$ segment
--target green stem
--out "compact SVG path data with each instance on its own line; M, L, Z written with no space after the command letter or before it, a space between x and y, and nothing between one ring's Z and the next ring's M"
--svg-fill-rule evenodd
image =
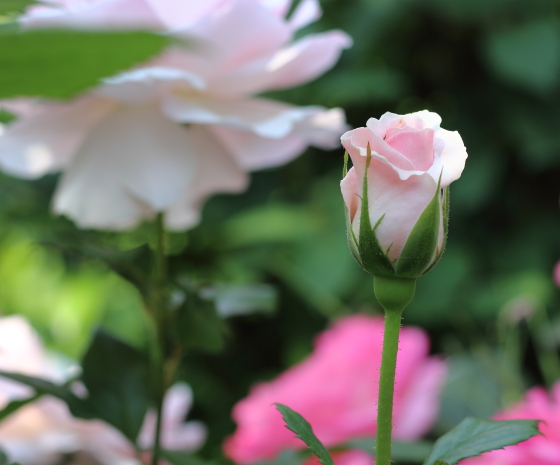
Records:
M384 335L379 385L376 448L376 465L391 465L391 442L394 387L399 337L402 314L404 309L412 299L415 289L415 279L387 278L375 276L374 281L374 290L377 298L385 310Z
M157 411L156 428L154 434L154 442L152 458L152 465L157 465L161 451L160 443L162 419L163 401L166 389L165 372L165 330L164 326L166 318L166 292L167 266L165 252L165 231L163 214L159 213L156 219L156 243L154 248L153 301L154 320L156 325L157 341L157 355L153 358L156 365L157 387Z

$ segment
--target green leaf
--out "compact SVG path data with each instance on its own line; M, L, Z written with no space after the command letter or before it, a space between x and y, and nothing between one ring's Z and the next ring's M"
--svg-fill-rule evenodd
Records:
M38 394L47 394L58 398L65 402L74 416L86 419L95 418L94 412L89 407L86 401L76 396L67 388L43 379L30 376L19 373L0 371L0 376L8 378L34 388Z
M383 216L372 229L369 213L368 184L367 175L371 160L371 151L368 143L366 165L364 173L359 235L358 246L361 266L367 271L375 275L384 276L394 276L394 269L389 259L386 254L382 249L375 234L375 230L382 220Z
M7 417L16 411L20 408L40 398L44 394L40 392L26 399L20 400L15 400L8 403L5 408L0 411L0 421ZM1 465L1 461L0 464Z
M273 285L253 283L255 284L223 285L217 285L202 289L201 296L214 301L217 314L222 318L257 313L271 314L276 310L278 302L278 291Z
M449 465L448 463L441 460L437 460L433 465Z
M169 39L163 36L144 32L86 32L55 30L34 30L20 33L0 35L0 98L23 96L38 96L56 98L69 98L84 90L97 85L100 79L111 76L146 60L161 51L169 43Z
M201 298L196 292L187 291L185 300L181 306L175 311L171 328L174 338L179 345L186 349L194 348L208 352L218 352L224 347L227 330L227 325L217 312L214 303L209 300Z
M397 275L400 277L407 277L414 278L422 275L424 270L428 267L436 252L441 215L440 192L440 183L439 180L435 194L420 216L413 228L404 246L399 258L397 265Z
M0 15L3 15L11 13L18 13L22 12L29 6L37 3L31 0L0 0Z
M95 407L96 416L113 425L132 441L136 441L148 407L149 399L149 390L148 363L146 357L135 349L104 332L98 331L83 359L82 364L83 371L82 379L89 393L88 403Z
M515 85L521 86L541 94L549 90L558 84L560 68L560 30L555 18L527 22L518 26L499 29L490 34L485 43L485 52L490 66L498 77Z
M423 465L431 465L438 460L453 465L460 460L470 457L477 456L484 452L498 449L524 441L538 434L538 420L509 420L499 421L480 419L469 417L443 436L437 440L429 456L425 461Z
M298 413L283 404L277 403L275 405L282 415L288 429L295 433L297 438L301 439L318 458L320 463L324 465L334 465L334 464L330 455L324 446L315 435L310 424Z

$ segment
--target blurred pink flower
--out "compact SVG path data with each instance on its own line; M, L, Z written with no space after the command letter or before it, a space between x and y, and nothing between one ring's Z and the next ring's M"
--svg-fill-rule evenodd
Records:
M197 421L183 422L192 404L192 391L187 384L180 382L175 384L168 390L164 399L161 438L161 444L164 449L189 452L198 449L203 443L206 437L206 430L203 424ZM141 464L138 460L134 446L117 430L104 422L96 420L90 421L77 420L80 442L80 452L82 456L90 456L103 465L116 465ZM137 443L142 449L150 449L153 445L153 440L156 422L156 410L150 410L146 416Z
M560 261L558 261L555 266L553 276L554 274L554 280L557 286L560 287Z
M71 452L77 447L78 442L73 430L72 419L64 403L52 397L43 397L38 400L23 407L0 423L0 448L6 452L10 459L25 465L29 464L38 465L54 463L59 457L60 453ZM57 367L47 355L40 339L24 317L16 315L0 318L0 370L15 371L34 376L38 376L55 381L61 381L65 378L63 370ZM0 377L0 409L4 409L9 402L28 398L33 394L33 390L16 382Z
M72 417L64 402L49 396L45 396L21 408L0 422L0 448L6 452L11 460L24 465L48 465L58 463L62 454L71 453L75 459L71 464L140 465L134 446L115 428L100 420L83 420ZM68 376L64 369L50 360L37 334L23 317L19 316L0 317L0 370L20 372L61 382ZM205 426L198 422L183 422L192 402L192 393L187 384L177 383L168 390L164 402L164 412L161 437L162 446L171 450L193 451L202 445L206 436ZM13 400L29 398L33 394L32 390L16 382L0 377L0 410ZM155 424L155 411L148 411L138 438L138 446L145 448L151 448Z
M560 380L553 387L549 395L543 387L536 387L529 390L525 395L524 400L504 411L497 414L493 417L498 420L515 419L533 419L542 420L539 425L539 429L542 435L538 435L517 445L505 447L504 449L489 452L477 457L461 461L461 465L560 465Z
M79 0L44 1L44 5L31 7L21 20L25 27L114 28L146 28L196 40L197 47L173 47L146 64L106 79L95 89L67 103L24 100L4 101L4 107L20 118L8 126L0 139L0 167L8 173L27 178L36 178L51 172L63 171L53 201L53 211L69 216L81 227L119 230L128 228L163 211L169 229L186 229L198 223L202 201L215 192L237 192L245 189L248 182L247 172L284 164L297 156L309 145L325 148L337 148L339 137L347 128L343 111L315 106L299 107L252 95L271 90L293 87L315 79L334 65L343 49L350 46L351 39L339 30L307 35L293 42L295 31L320 17L318 0L305 0L286 18L292 0L207 0L198 2L179 0L102 0L84 2Z
M225 441L224 450L227 456L238 463L247 464L274 458L283 449L304 447L303 443L285 428L280 414L272 403L283 403L303 415L311 424L318 438L328 447L340 445L351 439L374 436L376 431L377 395L383 333L383 318L355 315L341 319L316 339L314 352L306 359L283 373L275 380L254 386L247 397L239 402L233 409L233 418L238 426L234 434ZM401 332L397 365L394 416L394 438L406 441L417 439L429 430L437 414L439 393L444 379L445 365L441 358L428 356L429 343L428 336L421 329L404 326Z

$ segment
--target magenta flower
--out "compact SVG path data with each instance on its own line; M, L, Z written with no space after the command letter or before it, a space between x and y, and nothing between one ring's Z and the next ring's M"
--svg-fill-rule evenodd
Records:
M539 429L542 434L533 437L526 441L516 445L506 447L501 450L497 450L485 453L478 457L461 461L461 465L560 465L560 382L556 382L549 394L543 387L532 388L525 395L524 400L504 411L497 414L494 418L498 420L521 419L531 419L542 420L539 424Z
M383 335L383 318L355 315L341 319L317 338L314 351L308 358L271 381L254 386L247 397L239 402L233 409L233 418L238 426L234 434L225 441L224 448L225 454L237 463L248 464L271 459L284 449L300 449L305 445L285 428L280 413L273 407L275 402L283 403L304 416L311 423L318 438L328 447L340 445L351 439L373 437L376 431L377 394ZM430 429L438 410L438 399L445 372L445 364L439 357L428 357L429 341L427 335L420 328L404 327L401 332L397 364L394 418L394 438L406 441L417 439Z

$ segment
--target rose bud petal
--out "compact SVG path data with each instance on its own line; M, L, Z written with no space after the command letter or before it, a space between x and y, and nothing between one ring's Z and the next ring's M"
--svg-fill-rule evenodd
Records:
M351 251L358 262L365 270L377 276L404 278L415 278L423 275L432 269L442 256L446 241L449 199L449 184L461 176L467 156L466 150L458 132L451 132L440 128L441 118L436 114L425 110L407 115L384 114L379 120L372 118L367 122L367 127L358 128L347 132L340 138L354 165L346 174L341 183L341 188L347 212L348 238Z

